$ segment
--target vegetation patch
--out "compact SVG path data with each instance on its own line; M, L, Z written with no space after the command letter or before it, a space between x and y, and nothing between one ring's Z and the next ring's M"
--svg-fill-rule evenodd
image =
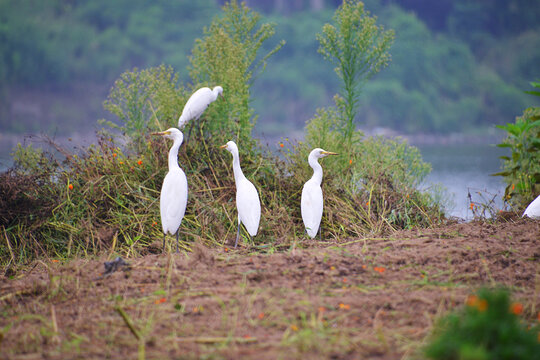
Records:
M321 109L307 127L308 134L304 143L281 143L281 156L266 150L250 135L256 118L250 104L250 88L253 75L264 69L266 62L284 43L279 41L272 50L261 54L262 44L272 38L273 24L260 24L260 15L232 0L196 42L190 66L193 86L180 84L172 68L164 65L143 70L135 69L122 74L116 82L104 104L114 118L99 121L110 129L101 131L97 145L71 151L54 144L49 152L19 146L14 155L16 165L10 176L20 182L37 172L40 176L30 182L35 195L3 182L4 191L19 192L5 199L5 208L19 208L23 213L44 214L39 221L31 224L20 221L22 214L12 213L2 225L10 246L0 246L4 262L19 262L42 256L66 256L95 254L105 251L118 251L127 256L160 250L157 241L162 237L158 210L160 185L167 170L167 155L170 144L160 139L151 139L148 133L175 126L180 109L194 89L207 85L222 85L224 98L213 103L197 121L193 120L183 131L191 136L180 149L179 163L186 173L189 187L188 207L180 231L181 247L188 252L195 240L210 246L227 246L234 238L236 223L233 176L228 155L219 150L219 146L232 139L238 144L244 173L259 189L263 209L260 235L251 240L246 235L243 241L269 251L291 247L304 237L299 208L302 185L311 176L306 157L314 146L341 153L335 161L322 164L325 171L324 190L326 203L322 226L322 237L326 240L345 240L350 237L385 233L399 229L437 224L442 218L440 204L429 194L418 190L418 185L429 171L429 166L422 161L418 150L399 140L365 137L354 129L359 85L387 62L386 50L390 39L378 40L377 27L360 2L350 1L339 9L335 19L341 25L340 31L357 32L367 26L362 36L381 47L372 56L378 63L370 73L361 72L352 78L341 74L345 83L354 87L344 99L337 97L335 108ZM343 50L358 54L364 51L353 42L344 42ZM363 61L346 66L360 67ZM32 202L37 196L42 203Z

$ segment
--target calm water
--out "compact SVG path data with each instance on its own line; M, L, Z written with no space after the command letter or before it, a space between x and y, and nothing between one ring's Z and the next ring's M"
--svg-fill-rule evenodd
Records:
M431 183L441 183L446 189L452 203L447 209L447 214L470 220L472 214L469 208L470 204L468 196L469 191L474 202L486 203L495 197L495 203L498 208L502 208L502 196L504 192L505 185L500 176L491 176L489 175L500 171L500 161L499 156L507 155L507 150L487 144L454 144L450 145L422 145L418 147L422 153L424 161L431 163L433 169L427 180L427 187Z

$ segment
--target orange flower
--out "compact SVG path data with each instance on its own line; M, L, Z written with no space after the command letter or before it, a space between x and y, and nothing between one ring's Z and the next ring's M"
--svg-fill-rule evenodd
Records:
M484 299L480 299L477 305L477 307L480 312L484 312L487 309L488 305L487 301Z
M511 312L516 315L521 315L523 311L523 305L519 303L513 303L511 306Z
M478 301L478 297L475 295L471 295L467 297L466 303L467 305L473 307L477 305Z
M117 154L115 153L112 154L113 157L117 157Z
M341 309L349 310L350 309L350 305L341 303L339 305L340 310Z
M384 273L385 269L384 267L374 267L374 271L381 273L381 274Z
M56 259L52 259L51 261L57 263L60 261Z
M344 283L347 282L347 278L343 278L343 281Z
M335 268L336 267L332 266L331 265L330 270L335 270Z
M515 184L512 184L512 190L515 190Z
M283 145L285 144L281 143L278 145L282 148L285 146Z
M142 165L142 160L140 160L136 163L139 165Z
M470 207L471 211L475 209L474 208L475 204L471 202L470 205Z
M157 222L156 221L152 222L152 225L150 226L156 226L157 224Z
M161 299L156 299L155 302L155 304L160 304L166 302L166 298L159 298Z
M349 161L350 166L351 164L352 166L353 161L351 158Z
M119 164L122 165L123 163L123 161L120 161Z
M298 327L296 325L292 324L290 327L291 330L294 331L298 331Z
M318 308L318 312L320 313L324 313L326 310L327 309L323 306L321 306Z
M229 250L226 246L224 249L225 252L228 252Z
M367 267L364 263L362 266L363 269L366 269Z
M262 312L258 314L258 318L262 320L265 316L266 315Z
M68 185L69 190L73 190L73 185L71 184Z
M245 339L249 339L252 337L249 335L244 335L243 338Z

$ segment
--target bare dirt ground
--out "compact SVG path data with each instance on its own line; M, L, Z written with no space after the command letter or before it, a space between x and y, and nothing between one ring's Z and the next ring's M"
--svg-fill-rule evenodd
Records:
M297 249L273 254L250 250L207 249L196 244L192 254L152 254L128 260L130 266L103 277L104 261L112 260L113 255L95 259L78 259L65 262L52 259L39 261L19 269L3 269L0 279L0 359L146 358L211 359L394 359L422 357L419 351L437 317L456 307L462 306L467 296L482 286L506 286L512 290L513 300L524 304L523 318L535 319L540 306L540 221L517 219L494 224L483 222L449 225L439 228L399 232L385 238L352 239L339 243L318 245L298 244Z

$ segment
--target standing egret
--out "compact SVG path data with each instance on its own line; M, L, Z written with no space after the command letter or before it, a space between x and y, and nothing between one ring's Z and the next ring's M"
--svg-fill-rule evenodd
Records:
M177 245L176 252L178 252L179 235L178 230L185 213L187 203L188 191L188 186L186 176L182 169L178 166L178 152L183 140L183 135L181 131L175 128L171 128L162 132L152 133L152 135L158 135L174 141L168 156L168 165L169 171L164 179L161 191L160 200L160 213L164 235L163 242L163 250L165 247L165 239L168 231L172 235L176 235Z
M197 120L211 103L215 101L220 94L222 96L223 89L221 86L217 86L212 89L205 87L199 89L192 94L185 105L181 115L178 120L178 127L183 128L189 120L193 119ZM190 136L193 123L189 130L188 139Z
M261 209L258 193L255 187L244 175L241 169L240 164L238 147L233 141L229 141L226 145L220 147L227 150L233 155L233 169L236 187L236 200L238 215L238 226L235 244L236 249L240 232L240 224L243 223L250 235L254 237L257 233L260 221Z
M316 148L309 153L308 162L314 171L312 178L305 183L303 187L301 199L301 210L302 218L307 232L311 239L315 237L319 229L323 211L323 195L321 185L323 174L322 168L317 159L332 155L339 155L335 153L326 151L320 148Z
M530 203L524 212L522 216L527 216L534 219L540 219L540 194L537 198Z

